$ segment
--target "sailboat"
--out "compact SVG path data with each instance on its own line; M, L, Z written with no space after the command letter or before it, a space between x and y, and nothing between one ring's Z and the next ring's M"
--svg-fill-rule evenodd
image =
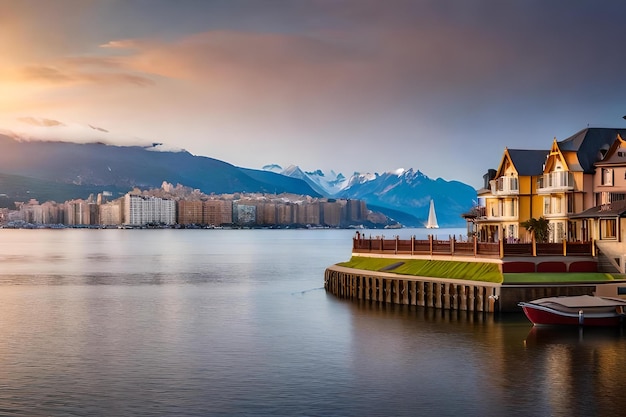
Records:
M439 227L437 221L434 205L434 200L431 199L430 204L429 215L426 227L430 229L437 228Z

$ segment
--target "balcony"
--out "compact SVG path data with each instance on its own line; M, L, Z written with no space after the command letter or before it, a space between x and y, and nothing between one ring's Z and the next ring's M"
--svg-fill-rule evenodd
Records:
M474 207L473 212L475 221L479 223L486 222L518 221L519 217L517 211L517 206L508 204L504 206L498 205L493 205L489 207Z
M506 221L518 221L518 211L517 204L510 202L504 203L500 202L499 204L491 204L487 207L483 207L482 216L478 219L481 221L487 221L491 222L495 221L499 222Z
M544 175L537 180L537 194L548 194L556 192L574 191L574 182L573 175L567 171L557 171Z
M553 210L545 209L544 207L543 217L547 219L557 219L564 218L568 217L568 213L564 210L559 210L557 209Z
M494 213L490 213L483 219L487 221L498 222L502 222L507 221L509 222L514 221L518 221L519 219L517 214L513 213L493 212Z
M490 181L490 186L492 195L498 196L519 195L519 183L517 177L511 177L503 176Z

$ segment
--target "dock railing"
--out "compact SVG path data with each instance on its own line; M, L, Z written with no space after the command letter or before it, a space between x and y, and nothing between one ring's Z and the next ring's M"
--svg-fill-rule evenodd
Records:
M560 243L538 243L534 241L527 243L511 243L503 241L495 242L479 242L475 240L457 240L455 236L450 236L448 240L437 240L433 235L429 235L427 240L418 240L413 236L409 239L401 239L397 236L391 239L383 237L365 237L361 235L353 238L353 253L367 253L413 255L440 255L497 258L535 256L594 256L593 242L570 242L564 241Z

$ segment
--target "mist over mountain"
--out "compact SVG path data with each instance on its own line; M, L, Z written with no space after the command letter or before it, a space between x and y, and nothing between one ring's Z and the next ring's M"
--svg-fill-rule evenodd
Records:
M87 143L83 144L63 142L29 141L22 141L0 134L0 173L5 175L47 182L46 189L50 190L53 183L59 184L59 189L66 189L65 185L77 185L76 191L81 191L74 198L85 198L96 186L103 190L118 190L123 193L135 187L142 188L157 188L165 181L198 189L207 194L220 194L238 192L289 193L316 196L320 195L304 182L267 172L244 169L212 158L195 156L186 151L157 151L160 144L144 146L116 146L99 143ZM30 192L31 198L43 199L38 193ZM12 197L5 191L0 190L0 194L7 194L7 199Z

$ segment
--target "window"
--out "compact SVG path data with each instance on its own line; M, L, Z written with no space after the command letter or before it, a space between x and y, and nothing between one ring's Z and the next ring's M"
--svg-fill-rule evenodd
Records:
M560 241L562 241L565 237L564 226L563 222L558 222L556 225L556 235L555 237L557 242Z
M548 196L549 197L544 197L544 208L543 213L546 215L550 214L550 197Z
M560 196L556 196L554 199L554 205L553 210L554 214L562 214L563 212L562 203L562 199Z
M574 196L570 194L568 194L567 196L566 194L567 208L567 212L569 213L573 213L575 212L574 207Z
M602 168L602 177L601 182L602 180L602 185L606 185L611 186L613 185L613 169Z
M616 219L601 219L601 239L615 239L617 235L617 231L616 228L617 224Z

